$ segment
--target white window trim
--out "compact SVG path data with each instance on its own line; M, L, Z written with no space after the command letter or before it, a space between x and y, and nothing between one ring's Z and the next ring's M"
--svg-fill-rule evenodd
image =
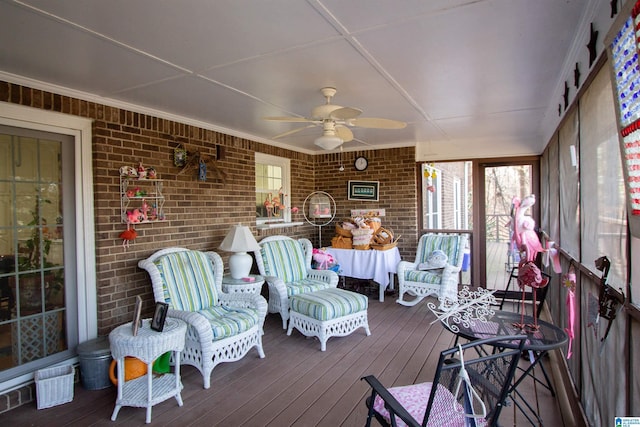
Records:
M92 120L75 116L7 103L0 101L0 124L74 136L76 187L76 258L78 318L78 343L97 337L97 304L94 220L92 142ZM1 384L0 389L8 390L33 379L33 374L27 374Z
M279 228L289 227L304 224L301 222L291 222L290 198L291 190L290 181L291 183L290 170L290 159L257 152L255 154L255 164L268 164L281 167L283 172L282 181L283 194L285 194L284 201L285 208L282 220L276 222L260 219L256 219L256 225L258 229Z
M461 197L461 181L458 177L454 177L453 182L453 193L454 197L453 204L454 228L458 229L462 229L461 205L460 201Z
M422 178L423 197L424 201L424 207L428 212L423 214L423 227L430 229L438 229L442 227L442 182L441 177L442 172L441 170L424 163L421 174ZM429 193L426 189L426 184L429 180L424 177L424 172L428 170L428 172L435 171L437 176L432 183L436 188L435 196L433 193L427 194ZM434 214L436 217L436 224L433 224Z

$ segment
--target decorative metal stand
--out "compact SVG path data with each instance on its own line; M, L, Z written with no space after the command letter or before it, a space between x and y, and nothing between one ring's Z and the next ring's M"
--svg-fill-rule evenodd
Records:
M331 223L335 217L336 213L336 204L334 199L329 193L322 191L315 191L308 195L303 204L303 214L306 221L313 226L318 227L319 235L318 247L322 247L322 227Z
M610 331L614 319L615 319L620 307L624 305L625 297L621 288L619 293L606 283L610 267L610 261L605 255L595 260L596 269L603 272L601 278L599 297L599 311L598 316L608 320L608 324L604 335L601 339L601 343L606 339Z
M494 296L495 291L490 291L483 288L478 288L475 290L471 290L465 285L458 294L458 301L453 301L449 299L440 299L441 304L439 309L432 301L427 303L428 308L438 317L431 324L440 321L446 325L448 329L455 333L459 332L458 324L466 328L475 324L476 321L486 321L488 317L494 315L495 311L490 307L498 304Z

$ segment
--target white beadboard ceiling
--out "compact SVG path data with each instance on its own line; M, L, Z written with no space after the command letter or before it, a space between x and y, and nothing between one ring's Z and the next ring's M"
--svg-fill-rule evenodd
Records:
M569 88L569 101L575 96L574 71L577 63L584 80L589 71L590 23L598 32L597 55L604 51L603 39L611 24L611 1L598 0L129 0L0 0L0 79L44 87L83 98L176 119L232 134L305 152L322 152L312 141L322 133L318 126L275 140L274 136L306 124L263 121L262 116L309 116L312 108L324 103L321 87L336 87L335 104L360 108L364 117L380 117L408 122L407 128L399 130L352 128L355 139L344 144L345 151L416 145L418 161L540 154L559 121L566 80Z

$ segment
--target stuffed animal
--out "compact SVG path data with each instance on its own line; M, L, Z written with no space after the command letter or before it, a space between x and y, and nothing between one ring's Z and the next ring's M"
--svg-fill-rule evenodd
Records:
M321 249L314 248L312 254L313 259L318 265L318 269L325 270L335 262L331 254Z
M145 199L143 199L140 212L141 214L142 221L147 221L148 219L148 215L150 208L149 204L147 203Z
M131 177L137 177L137 173L136 169L130 166L123 166L119 169L121 177L122 176Z
M137 235L137 233L135 229L129 224L127 226L127 230L123 231L119 236L123 241L122 245L125 250L126 250L130 247L130 243L136 239Z
M142 215L141 211L138 209L136 209L132 211L127 211L128 223L138 223L141 221Z

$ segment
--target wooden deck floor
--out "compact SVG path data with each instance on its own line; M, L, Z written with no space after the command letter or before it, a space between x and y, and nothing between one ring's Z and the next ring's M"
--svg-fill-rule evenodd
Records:
M434 373L439 352L452 345L453 336L438 323L430 324L435 318L423 302L412 308L397 305L393 295L388 295L384 303L378 302L375 292L369 298L369 319L372 335L367 337L361 329L346 337L328 339L327 352L320 352L318 340L305 338L296 331L288 338L277 315L269 314L265 323L264 350L267 358L259 359L254 351L239 362L223 364L214 369L209 390L202 389L202 376L192 367L183 367L183 407L178 407L174 399L156 405L152 412L152 424L158 426L359 426L365 422L366 410L364 402L368 389L360 377L373 373L387 386L430 381ZM123 407L115 423L110 420L115 400L115 388L88 392L77 384L73 402L45 410L37 410L35 403L28 404L1 415L0 420L7 426L93 426L144 425L145 409ZM520 387L532 404L539 405L546 426L562 425L555 400L546 389L538 386L536 401L533 386L527 379ZM511 406L504 409L501 418L501 425L530 425Z

